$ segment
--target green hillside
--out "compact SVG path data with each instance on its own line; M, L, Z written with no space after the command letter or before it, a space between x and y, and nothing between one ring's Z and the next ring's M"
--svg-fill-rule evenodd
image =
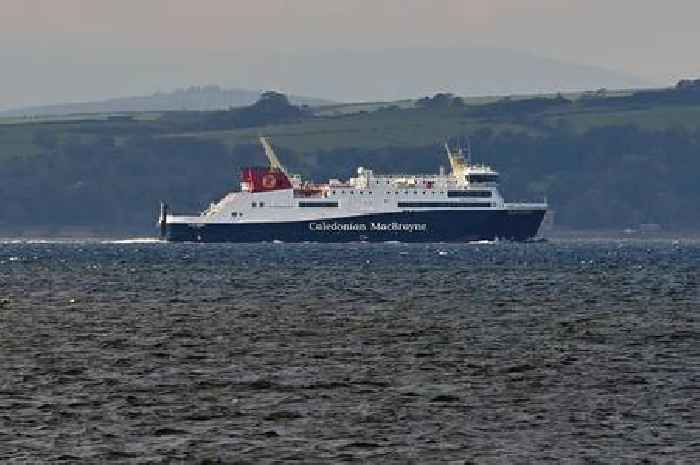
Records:
M697 229L700 225L700 188L696 181L700 160L700 84L689 80L669 89L498 98L464 99L445 94L392 104L370 103L313 108L292 106L282 94L267 93L253 106L214 112L173 112L108 115L74 115L64 118L0 119L0 232L14 233L33 228L51 232L75 226L101 231L150 231L158 201L167 200L179 211L197 211L236 186L238 167L266 162L255 140L259 134L269 135L289 169L314 178L348 177L357 165L371 166L380 171L433 171L446 162L440 146L445 140L470 138L478 159L491 163L503 173L503 191L511 199L548 199L557 213L558 225L575 228L627 228L643 223L658 223L669 229Z

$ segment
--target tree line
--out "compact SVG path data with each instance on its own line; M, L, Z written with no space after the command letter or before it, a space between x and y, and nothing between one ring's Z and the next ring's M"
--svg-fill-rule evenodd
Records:
M0 232L27 227L48 227L81 226L109 232L136 231L151 232L160 200L167 200L176 213L197 212L226 193L238 187L238 169L243 166L266 164L264 154L258 145L241 145L230 148L218 142L186 137L162 138L147 134L135 134L118 143L109 135L87 140L73 137L55 138L39 132L43 144L39 155L10 157L0 165ZM658 223L668 229L700 229L700 184L696 182L700 167L700 132L682 129L648 130L629 125L593 129L581 134L562 126L538 135L512 131L498 132L484 130L461 136L470 137L475 160L488 163L501 172L502 190L508 200L540 200L546 197L555 211L558 226L584 229L621 229L645 223ZM439 166L448 164L442 149L437 145L407 148L393 147L371 150L347 148L309 153L298 153L280 148L278 154L289 170L320 181L332 177L350 177L359 164L380 172L437 172Z

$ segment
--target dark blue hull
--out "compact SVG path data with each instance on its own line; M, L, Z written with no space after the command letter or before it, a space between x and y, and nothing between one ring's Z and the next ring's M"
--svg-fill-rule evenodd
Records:
M453 210L419 211L365 215L338 219L272 223L194 224L166 223L161 231L165 239L171 241L204 242L251 242L272 241L295 242L345 242L360 241L383 242L390 241L413 242L460 242L501 239L517 241L529 240L537 234L546 210L542 208L529 209L457 211Z

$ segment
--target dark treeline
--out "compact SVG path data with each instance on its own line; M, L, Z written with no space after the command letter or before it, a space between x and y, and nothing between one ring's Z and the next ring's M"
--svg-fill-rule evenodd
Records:
M475 106L466 113L471 116L490 117L526 116L553 109L566 109L574 103L560 95L554 98L539 97L517 100L506 98L490 104Z
M581 98L574 101L566 98L560 94L553 97L542 97L520 98L504 97L494 102L477 105L466 105L463 99L448 93L438 93L431 97L424 97L416 101L416 107L423 110L448 109L461 109L467 117L506 118L529 116L548 111L578 111L594 109L601 107L624 108L647 108L661 106L700 105L700 79L697 80L681 80L672 88L635 91L629 95L620 96L610 95L604 88L596 92L586 93Z
M16 231L22 228L80 226L108 232L137 231L152 232L159 200L167 200L177 213L197 212L227 192L238 187L238 170L241 166L266 164L264 153L257 145L243 145L230 149L219 143L191 138L164 138L138 134L116 145L114 137L104 136L88 142L69 137L59 141L42 133L44 147L39 155L10 158L0 165L0 231ZM668 229L696 229L700 227L700 184L696 181L700 167L700 133L681 130L649 131L626 126L601 128L578 134L562 127L538 136L515 132L492 132L486 129L470 135L475 160L490 163L502 173L502 189L508 200L539 200L546 196L555 212L557 225L575 228L598 229L635 227L641 223L658 223ZM320 180L330 177L348 178L360 164L379 172L436 172L439 166L448 164L443 150L437 145L418 148L388 148L376 150L342 149L303 155L280 149L279 156L291 171Z
M212 112L209 116L201 120L201 129L211 130L216 129L242 128L253 127L308 118L312 117L311 112L304 107L292 105L284 94L272 91L262 92L260 99L252 105L239 108L232 108L227 111Z
M700 225L700 186L697 182L697 173L700 168L700 133L683 130L646 131L632 126L595 128L583 134L575 134L564 129L552 131L546 137L535 137L525 134L502 134L496 137L486 135L476 138L479 156L502 170L503 190L508 199L522 199L546 196L557 214L557 223L574 228L595 229L634 227L642 223L658 223L669 229L697 229Z
M651 105L696 105L700 104L700 80L681 80L672 88L666 89L644 90L635 92L627 96L606 96L604 91L599 95L593 95L586 98L582 99L581 104L591 107L601 106L616 107L647 107Z

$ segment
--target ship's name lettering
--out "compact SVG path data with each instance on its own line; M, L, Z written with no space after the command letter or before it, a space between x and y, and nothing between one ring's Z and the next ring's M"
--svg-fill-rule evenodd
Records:
M392 222L394 223L370 223L369 225L362 223L350 223L324 222L322 223L309 223L309 229L312 231L401 231L408 232L427 231L427 224L411 224Z

